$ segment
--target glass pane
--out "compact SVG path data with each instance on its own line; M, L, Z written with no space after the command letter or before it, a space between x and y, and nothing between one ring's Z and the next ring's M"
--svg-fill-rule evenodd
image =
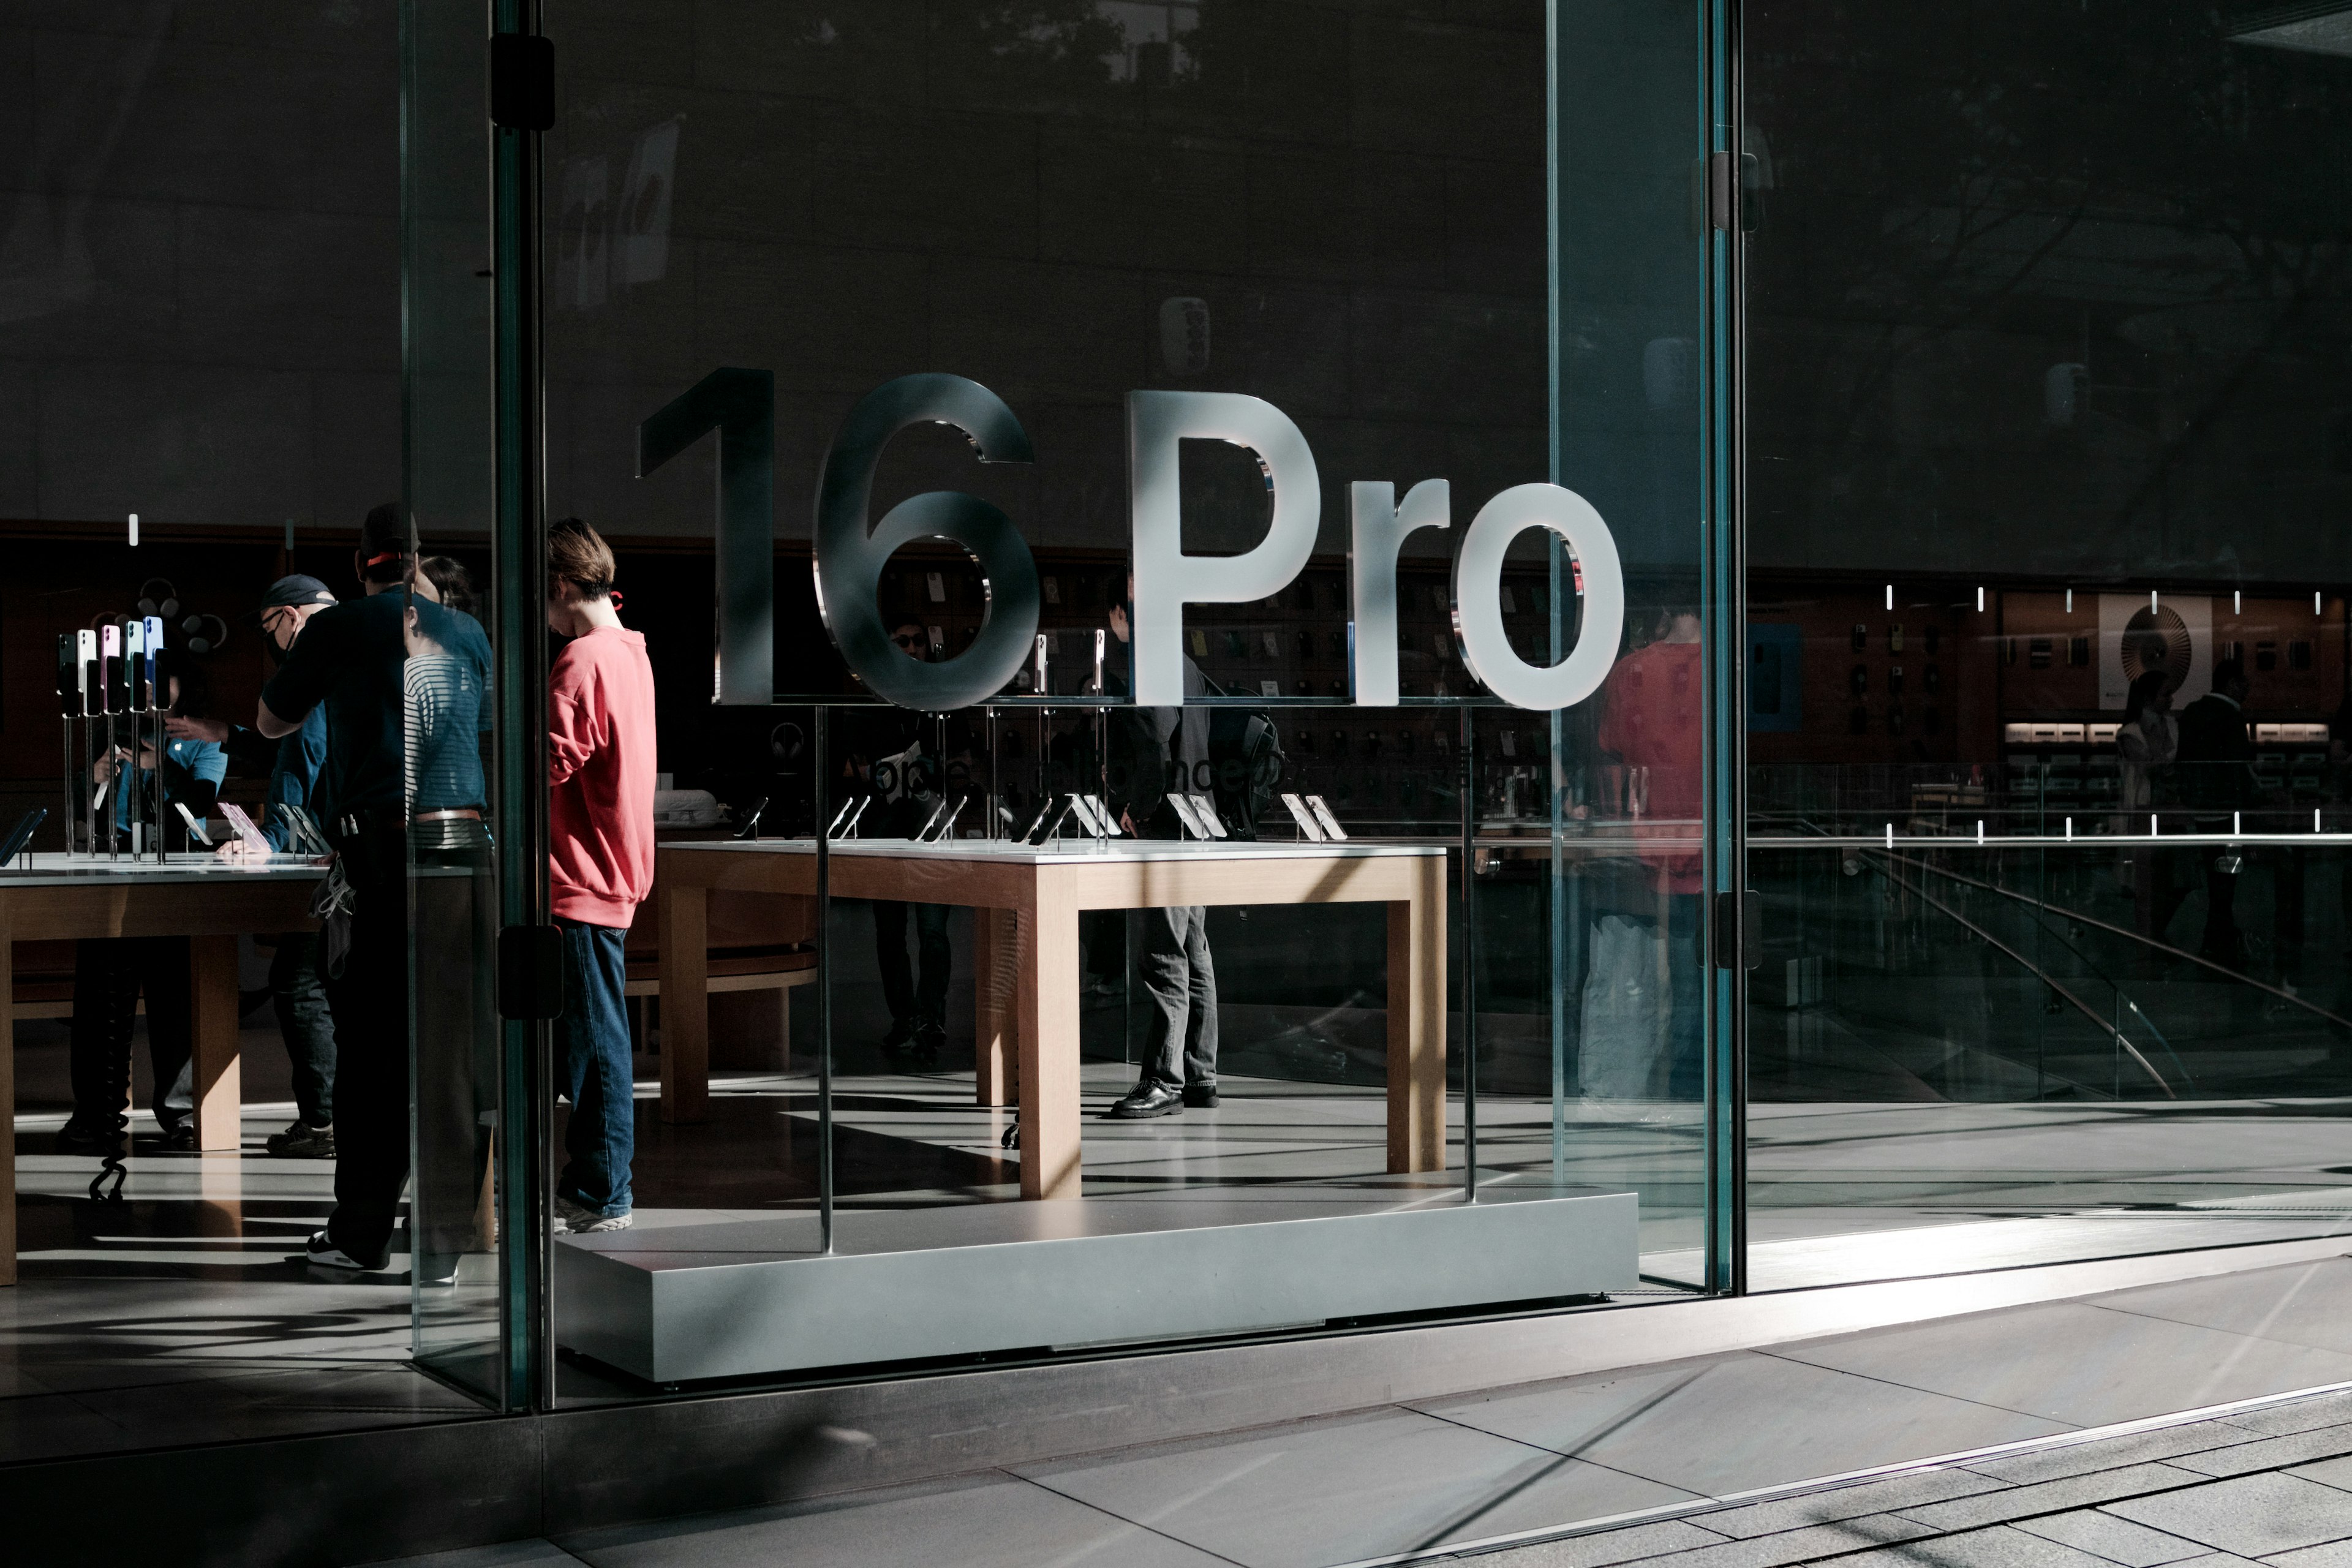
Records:
M560 1239L554 1284L567 1397L625 1395L652 1385L1398 1321L1691 1287L1706 1277L1700 526L1706 232L1685 201L1706 141L1697 15L1551 18L1540 3L1360 16L1187 0L826 20L751 3L704 8L690 36L647 16L550 7L565 91L547 145L549 504L610 534L661 696L660 885L634 937L657 970L629 1230ZM737 613L772 570L772 652ZM754 548L733 553L728 519L749 514ZM1564 112L1547 106L1556 27ZM1179 593L1181 572L1247 581ZM1583 646L1573 693L1548 673ZM1569 168L1554 237L1546 184Z
M2271 1239L2333 1230L2345 1205L2333 1136L2347 1089L2343 849L2346 551L2325 502L2343 488L2334 334L2347 287L2335 264L2336 183L2318 174L2352 125L2352 78L2292 26L2271 31L2193 5L2055 7L1988 29L1936 11L1836 12L1768 0L1748 9L1748 124L1763 220L1750 240L1750 879L1766 899L1768 950L1750 990L1752 1278L1762 1288Z
M299 613L359 595L352 558L362 518L402 489L401 44L394 5L275 8L9 6L0 17L8 113L0 121L0 312L9 342L0 371L0 510L12 537L0 605L12 641L8 829L28 807L49 812L0 876L12 1154L0 1185L0 1358L12 1461L251 1437L257 1389L281 1390L285 1434L479 1416L480 1405L414 1367L409 1257L397 1215L407 1129L405 1040L356 1049L352 993L323 958L311 910L326 858L298 827L295 808L322 805L315 753L262 734L257 707ZM159 637L154 681L94 682L89 712L68 721L29 653L132 630ZM362 1143L375 1156L384 1251L320 1268L308 1260ZM146 1400L168 1419L110 1423L92 1412ZM79 709L82 688L70 658L62 674Z
M446 1377L497 1401L506 1399L498 1221L502 1059L492 971L498 921L498 830L485 782L498 728L488 666L491 402L488 125L482 117L484 54L480 17L425 5L403 10L410 137L404 173L404 401L407 413L405 492L420 571L411 605L404 673L414 1127L411 1216L417 1358Z

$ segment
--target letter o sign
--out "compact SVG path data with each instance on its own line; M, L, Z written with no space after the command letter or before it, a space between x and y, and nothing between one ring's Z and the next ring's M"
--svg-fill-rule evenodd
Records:
M1505 489L1483 506L1464 538L1454 564L1453 613L1456 638L1469 670L1498 697L1522 710L1550 710L1572 706L1598 689L1615 661L1623 625L1624 588L1621 563L1611 531L1596 510L1580 495L1551 483L1529 483ZM1574 647L1558 666L1531 666L1519 658L1506 634L1500 605L1500 575L1507 551L1522 531L1540 526L1562 537L1582 569L1584 621Z

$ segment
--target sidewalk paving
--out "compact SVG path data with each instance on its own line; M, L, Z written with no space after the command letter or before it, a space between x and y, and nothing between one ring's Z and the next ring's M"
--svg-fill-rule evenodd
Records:
M414 1568L588 1563L597 1568L946 1563L963 1568L1107 1565L1312 1568L1398 1561L1454 1561L1487 1568L1597 1568L1651 1560L1687 1568L1761 1568L1833 1558L1859 1564L2214 1565L2261 1559L2283 1568L2352 1568L2352 1259L2339 1258L2113 1293L1052 1461L932 1482L411 1560Z

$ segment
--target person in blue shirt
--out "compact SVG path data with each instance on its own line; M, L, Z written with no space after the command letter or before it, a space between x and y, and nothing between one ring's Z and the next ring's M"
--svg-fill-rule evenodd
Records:
M60 1153L121 1153L130 1099L131 1041L141 994L145 992L155 1114L169 1149L194 1150L196 1132L192 1106L180 1082L192 1053L190 947L186 937L89 938L78 942L69 1056L75 1110L57 1140ZM122 750L98 763L92 774L113 792L115 827L127 837L135 790L144 821L162 822L184 804L200 820L212 809L226 769L226 754L215 741L187 737L167 739L161 757L150 744L134 759ZM167 688L172 715L201 718L209 699L203 666L173 649Z
M268 1151L281 1157L332 1159L336 1152L333 1110L337 1037L318 966L319 939L315 931L257 937L258 943L274 948L268 985L290 1063L297 1117L285 1131L268 1135ZM305 807L320 823L332 821L332 810L321 772L328 744L325 711L315 709L295 732L276 741L215 718L176 718L166 721L170 735L215 742L242 767L268 771L262 833L275 853L297 847L292 824L283 806ZM273 664L281 664L310 617L339 602L326 584L311 575L291 574L273 583L249 618L260 627ZM223 859L236 859L246 852L242 837L229 837L215 851Z

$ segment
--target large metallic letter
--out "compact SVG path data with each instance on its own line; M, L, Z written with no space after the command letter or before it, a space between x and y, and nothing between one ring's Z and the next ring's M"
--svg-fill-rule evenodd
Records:
M1267 597L1292 581L1312 554L1319 521L1319 480L1311 453L1295 424L1270 404L1249 395L1226 393L1140 391L1129 394L1134 622L1135 700L1149 707L1182 704L1182 606L1187 603L1244 603ZM1186 438L1223 440L1255 452L1275 500L1272 523L1264 541L1236 556L1188 556L1181 550L1179 443Z
M1009 407L990 390L968 379L941 373L898 377L870 393L853 409L838 431L821 474L815 513L815 584L820 612L836 648L876 694L902 707L940 712L981 703L1000 692L1024 666L1040 614L1040 585L1031 552L1010 520L995 507L962 492L929 491L898 503L867 531L873 476L884 446L899 430L920 422L950 424L964 431L982 462L1032 462L1034 457L1025 433ZM877 602L880 573L893 552L903 544L923 538L943 538L972 554L982 568L987 613L977 640L965 652L940 664L922 664L894 646Z
M1470 671L1503 700L1524 710L1549 710L1571 706L1597 689L1614 663L1623 622L1624 593L1622 568L1612 533L1595 509L1580 496L1553 484L1529 483L1506 489L1485 505L1466 531L1454 563L1453 613L1457 640ZM1558 666L1532 667L1519 658L1506 635L1499 601L1500 574L1506 552L1519 533L1533 527L1547 527L1565 540L1583 570L1583 621L1574 647Z
M1396 707L1399 696L1396 595L1396 560L1405 537L1422 527L1450 528L1450 486L1445 479L1427 479L1411 488L1401 508L1395 504L1393 484L1359 480L1350 485L1351 538L1351 596L1354 633L1352 676L1357 706Z
M717 605L713 700L715 704L767 706L774 700L773 638L773 372L720 367L643 422L638 430L637 477L643 479L714 429L719 433L718 507L715 560Z

